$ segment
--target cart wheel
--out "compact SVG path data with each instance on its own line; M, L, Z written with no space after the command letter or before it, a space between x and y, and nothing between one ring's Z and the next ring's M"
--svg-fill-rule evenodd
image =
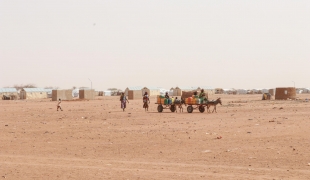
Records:
M205 110L205 107L203 106L199 106L199 110L202 114Z
M193 111L193 107L191 105L187 107L187 111L188 113L192 113Z
M163 106L162 105L158 105L157 110L159 111L157 112L162 112L163 110Z
M170 112L175 112L176 108L175 105L171 105L170 109L172 111Z

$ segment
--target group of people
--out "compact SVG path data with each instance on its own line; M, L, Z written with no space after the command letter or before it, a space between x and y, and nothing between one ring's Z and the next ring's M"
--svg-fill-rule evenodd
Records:
M145 92L143 96L143 108L145 108L145 111L148 111L148 106L149 108L148 104L150 103L150 100L147 92ZM129 102L125 94L123 93L121 93L120 99L121 103L121 107L123 110L124 111L125 111L126 105L126 103L130 103Z
M149 111L148 110L149 105L148 105L150 102L149 96L147 92L145 92L143 96L143 109L144 107L145 111ZM129 102L127 98L124 93L121 93L120 99L121 103L121 109L122 107L123 111L125 111L126 105L126 103L130 103ZM202 89L199 95L199 98L204 98L204 100L207 100L206 94L205 94L203 89ZM61 107L61 100L60 98L57 104L57 112L60 109L62 112L63 110ZM165 97L165 98L169 99L170 98L168 92L166 92ZM197 95L197 92L194 92L194 95Z
M149 96L147 92L145 92L143 96L143 109L144 107L145 111L149 111L148 110L149 105L148 105L150 102ZM120 99L121 103L121 108L122 108L124 112L125 110L127 101L129 103L128 99L127 98L124 93L121 93ZM202 89L198 97L201 98L203 98L203 100L207 100L208 97L207 96L205 92L204 93L204 89ZM166 92L165 97L167 99L169 99L170 98L168 92ZM197 91L196 92L195 90L194 95L197 95ZM176 98L177 100L177 97Z

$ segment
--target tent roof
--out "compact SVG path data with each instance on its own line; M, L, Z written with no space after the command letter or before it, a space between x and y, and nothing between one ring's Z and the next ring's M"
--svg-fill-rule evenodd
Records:
M144 88L141 86L136 86L134 87L127 87L129 91L130 90L142 90Z
M16 88L0 88L0 93L8 92L13 93L17 92Z
M178 88L182 90L195 90L199 87L194 88L196 87L189 87L183 86L185 87L181 86L179 86L175 88Z
M214 90L214 88L210 86L200 86L200 89L210 90Z
M37 88L24 88L23 87L24 91L29 92L50 92L53 90L51 89Z

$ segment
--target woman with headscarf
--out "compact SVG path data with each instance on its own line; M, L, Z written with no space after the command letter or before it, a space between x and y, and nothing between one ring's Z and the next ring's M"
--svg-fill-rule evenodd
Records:
M143 103L143 108L145 108L145 111L148 111L148 105L150 102L149 97L147 92L145 92L143 96L143 101L144 105Z
M121 107L123 110L124 112L126 107L126 102L130 103L129 102L127 99L127 98L124 93L121 93L120 99L121 103Z

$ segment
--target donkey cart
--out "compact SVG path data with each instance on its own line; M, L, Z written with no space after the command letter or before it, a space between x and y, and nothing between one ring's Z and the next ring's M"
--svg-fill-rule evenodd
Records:
M188 104L187 111L188 113L192 113L194 109L198 109L200 111L198 112L204 113L205 111L205 107L207 107L207 104Z
M176 105L174 104L166 104L156 103L154 104L158 104L157 110L159 111L157 112L163 112L164 109L170 109L171 112L175 112L176 110Z

